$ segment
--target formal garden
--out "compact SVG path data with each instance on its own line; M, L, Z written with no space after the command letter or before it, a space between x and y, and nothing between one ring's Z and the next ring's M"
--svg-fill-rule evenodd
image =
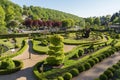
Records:
M1 0L0 3L0 80L11 80L67 80L120 80L120 58L119 60L120 54L120 28L119 30L120 24L120 11L112 15L109 15L97 17L81 17L71 14L47 8L43 8L38 6L29 6L23 5L23 7L9 0ZM96 73L94 77L93 73Z
M37 55L43 55L45 54L49 56L45 59L37 63L36 64L34 67L33 72L37 79L42 80L70 80L74 77L78 76L80 74L84 71L86 71L92 68L96 64L101 62L117 52L120 48L120 42L118 37L114 37L109 34L109 32L94 31L90 31L87 38L85 36L84 29L83 31L67 32L58 33L40 34L41 33L26 34L23 36L20 35L22 34L10 35L9 36L7 35L1 36L2 39L0 40L1 44L0 69L0 74L2 75L6 74L10 74L20 70L24 67L23 64L23 62L18 60L12 60L13 57L18 56L24 53L28 46L27 41L28 43L28 39L31 40L33 52L38 53ZM110 75L105 74L101 74L99 78L95 80L108 80L109 76ZM67 46L75 46L74 48L67 52L65 52L64 46ZM116 68L116 65L114 71L117 69L118 71L119 64ZM11 49L15 49L15 52L11 52ZM119 78L115 75L115 76L109 78ZM117 73L113 73L112 71L111 75L116 74L119 74ZM14 38L10 38L13 36L15 36ZM7 38L4 37L6 36Z

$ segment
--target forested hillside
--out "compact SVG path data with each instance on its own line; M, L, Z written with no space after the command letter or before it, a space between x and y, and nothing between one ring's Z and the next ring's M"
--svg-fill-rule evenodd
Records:
M68 13L66 13L61 11L45 8L44 8L36 6L29 6L23 5L23 7L21 7L17 4L14 3L9 0L0 0L0 33L7 33L8 30L6 29L12 29L14 30L17 26L18 28L18 25L23 23L25 18L29 17L33 20L51 21L58 21L62 22L62 26L65 27L72 27L76 26L83 27L87 27L91 28L89 27L95 28L102 29L101 25L105 27L102 28L108 27L109 24L119 24L120 22L120 12L118 12L112 15L108 15L99 17L91 17L85 18L79 17L75 15Z

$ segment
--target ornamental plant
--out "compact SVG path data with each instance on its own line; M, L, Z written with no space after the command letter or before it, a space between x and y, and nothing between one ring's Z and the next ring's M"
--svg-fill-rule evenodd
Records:
M64 45L63 42L64 38L62 36L58 35L54 35L50 37L50 43L48 53L49 57L47 57L46 61L48 65L55 66L57 66L63 63L65 57L63 49Z

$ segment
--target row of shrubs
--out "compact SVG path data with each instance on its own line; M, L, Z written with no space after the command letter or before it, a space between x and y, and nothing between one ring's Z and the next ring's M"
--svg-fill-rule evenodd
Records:
M113 67L110 67L99 76L100 77L94 80L109 80L113 78L118 78L120 79L120 61L119 61L115 64L111 66ZM116 80L118 79L114 79Z
M55 80L59 80L61 79L57 79L59 78L56 76L62 77L63 77L64 80L68 80L66 79L65 78L66 71L68 73L70 73L70 70L73 69L77 69L78 71L77 72L81 73L82 72L89 69L99 62L100 62L104 59L112 55L113 54L115 54L113 53L119 50L120 50L120 49L119 45L118 47L110 48L110 49L106 51L101 53L94 56L90 56L90 57L85 59L84 62L86 63L84 63L80 61L76 62L75 64L71 64L71 65L65 68L59 69L56 71L51 71L51 75L49 72L48 76L46 73L45 76L41 75L42 74L37 71L37 67L39 64L34 67L34 73L37 77L38 78L41 80L43 80L43 76L45 80L45 78L46 78L50 80L53 80L53 78L55 78L56 79ZM60 74L64 74L65 75L60 75ZM57 77L58 78L56 78L54 77Z
M2 60L8 58L12 58L18 55L23 53L24 49L25 51L27 47L28 46L26 41L24 40L23 39L21 49L15 53L13 54L1 57L0 56L0 60Z
M22 62L18 60L13 60L13 61L15 64L15 68L11 69L0 69L0 75L3 75L13 73L18 71L21 70L22 66L23 68L23 62ZM5 65L4 64L4 66L5 66Z
M73 68L69 71L65 73L63 74L65 75L62 75L56 78L55 80L70 80L74 77L80 75L78 74L84 71L88 70L94 66L96 64L100 62L104 59L110 56L120 49L120 47L114 47L116 48L111 48L111 49L107 51L102 54L98 55L95 57L91 57L91 58L87 60L88 61L84 63L79 65L75 65L74 68ZM118 69L119 67L120 69L120 66L117 65L113 65L113 67ZM106 75L108 73L108 76L111 77L109 76L113 76L109 73L108 72L110 72L110 71L106 72L105 71ZM102 80L110 80L108 79L99 79ZM120 65L120 61L119 64ZM59 79L60 78L62 79Z

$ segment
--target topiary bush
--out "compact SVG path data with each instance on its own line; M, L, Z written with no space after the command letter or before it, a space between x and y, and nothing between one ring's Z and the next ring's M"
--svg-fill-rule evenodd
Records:
M78 55L81 56L85 53L84 52L81 48L78 52Z
M11 69L15 68L15 64L11 58L8 58L3 60L2 59L0 69Z
M90 63L86 63L84 64L85 70L87 70L91 68L91 67Z
M68 72L66 73L65 73L63 77L64 79L65 80L71 80L72 78L72 74Z
M120 69L117 69L114 74L114 77L119 78L120 78Z
M98 63L99 61L99 59L95 57L91 58L96 62L94 63Z
M60 77L59 75L58 80L64 80L64 79L61 75Z
M106 70L110 70L113 74L115 72L115 68L111 67Z
M41 41L40 45L43 46L47 46L49 44L47 40L41 40Z
M96 65L95 64L95 61L91 59L87 61L89 62L88 63L92 66Z
M64 46L63 42L64 38L62 36L58 35L54 35L50 37L50 44L48 53L49 57L47 57L46 62L47 64L53 66L57 66L63 63L65 56L63 50L63 46Z
M78 53L76 53L71 57L74 58L79 58L79 57Z
M108 70L107 69L104 73L108 78L112 78L113 76L113 75L112 71Z
M113 68L118 69L119 69L119 66L116 64L112 66Z
M108 80L108 78L105 74L101 74L103 75L100 75L99 79L102 80Z
M80 65L78 68L79 72L81 72L85 71L85 69L84 65Z
M79 75L79 73L78 69L74 68L75 69L70 70L70 72L72 75L72 77L74 77L78 75Z

